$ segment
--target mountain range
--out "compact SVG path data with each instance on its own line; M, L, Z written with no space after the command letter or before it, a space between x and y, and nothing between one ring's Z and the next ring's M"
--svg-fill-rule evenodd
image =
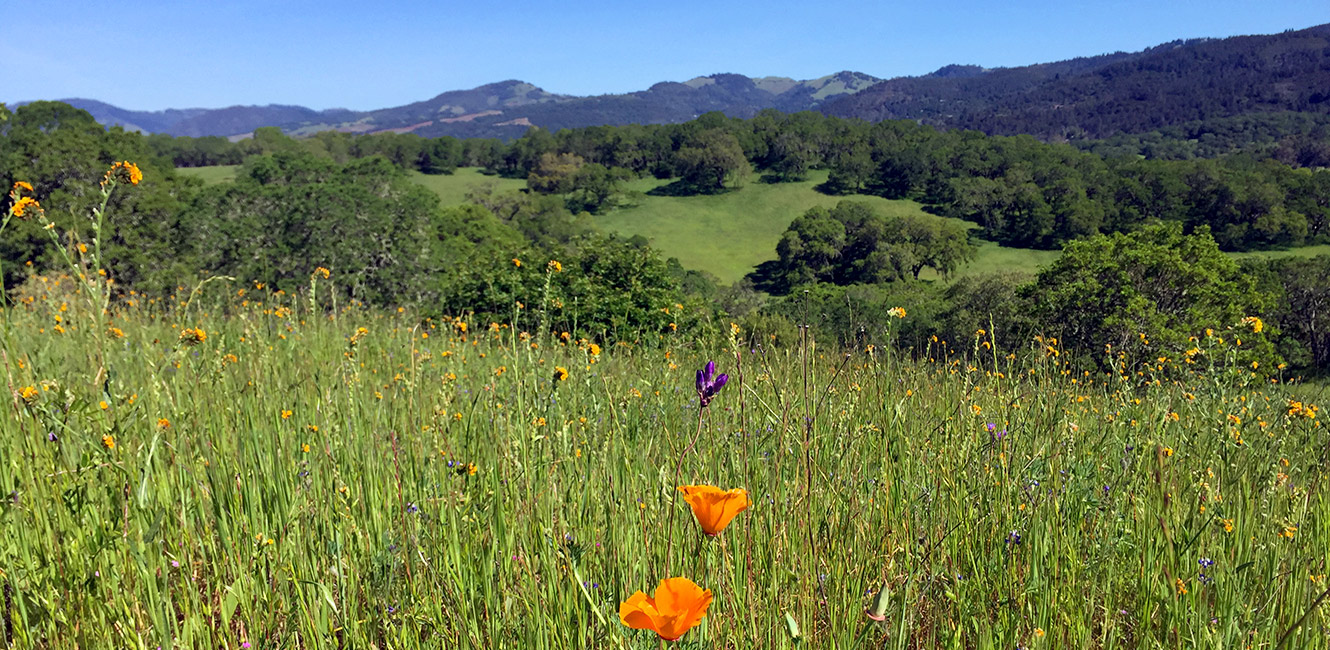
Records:
M127 110L94 100L76 98L59 100L90 112L100 123L151 133L165 133L177 136L243 136L262 126L278 126L291 135L304 135L332 129L350 132L410 132L427 137L444 136L517 138L533 125L553 130L600 125L667 123L688 121L706 112L719 111L738 117L749 117L766 108L791 112L814 109L830 99L860 91L882 81L866 74L846 71L811 80L797 80L781 77L750 78L739 74L718 74L694 78L685 82L659 82L646 90L624 94L583 97L555 94L523 81L509 80L469 89L445 92L430 99L401 106L360 112L341 109L319 111L299 106L236 106L220 109L174 109L152 112Z
M846 71L811 80L720 74L698 77L685 82L660 82L641 92L583 97L550 93L527 82L512 80L443 93L425 101L372 111L316 110L298 106L236 106L219 109L173 109L153 112L131 111L86 98L61 100L90 112L100 122L146 132L186 136L244 137L260 126L276 126L295 136L326 130L357 132L408 132L426 136L517 138L533 125L552 130L590 126L684 122L712 110L747 118L766 108L788 112L817 110L831 115L868 120L910 119L944 128L976 129L992 134L1029 133L1045 139L1100 138L1122 133L1139 133L1185 123L1237 116L1294 112L1330 114L1330 24L1279 34L1173 41L1138 52L1119 52L1013 68L985 68L974 65L947 65L928 75L883 80L864 73Z

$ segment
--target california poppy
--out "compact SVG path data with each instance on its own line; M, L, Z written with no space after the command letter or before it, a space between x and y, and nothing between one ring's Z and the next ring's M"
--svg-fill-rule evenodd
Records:
M727 491L708 485L696 485L694 486L679 486L679 490L684 493L685 501L690 505L699 524L707 535L716 536L726 527L735 516L749 507L750 503L746 490L738 488Z
M636 592L620 605L620 617L623 624L631 628L652 630L663 640L676 641L704 618L713 597L711 590L704 590L686 577L663 579L651 598L641 591Z

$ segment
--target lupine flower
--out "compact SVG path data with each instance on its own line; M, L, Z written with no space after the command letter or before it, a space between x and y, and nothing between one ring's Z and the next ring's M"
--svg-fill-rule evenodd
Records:
M701 407L705 409L729 379L727 374L721 374L715 377L715 361L709 361L704 370L697 371L696 385Z
M711 485L690 485L677 488L684 494L685 501L690 505L699 524L707 535L717 537L736 515L748 508L751 502L745 490L740 488L725 491Z
M713 597L711 590L704 590L686 577L663 579L651 598L641 591L636 592L620 605L620 617L623 624L631 628L653 630L662 640L676 641L704 618Z

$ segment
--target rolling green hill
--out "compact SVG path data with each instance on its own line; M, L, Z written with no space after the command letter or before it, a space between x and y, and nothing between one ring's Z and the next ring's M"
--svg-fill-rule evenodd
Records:
M650 178L634 180L625 187L631 195L628 204L595 218L598 225L606 231L646 237L666 257L677 257L684 267L710 272L727 284L738 280L762 262L775 258L775 245L792 220L814 206L831 207L844 198L868 202L889 215L918 215L942 219L924 212L920 204L907 200L889 200L873 196L835 197L817 192L813 187L826 180L827 172L814 170L807 181L796 183L766 184L751 177L742 187L723 194L684 197L650 196L645 193L668 182ZM959 276L1005 271L1034 272L1059 256L1059 251L1005 247L991 242L981 242L976 259L958 271ZM444 205L461 204L471 187L494 182L499 190L517 190L525 187L525 181L484 175L475 168L464 168L451 175L426 175L411 171L412 179L435 192ZM177 169L180 173L200 178L209 184L234 180L236 165ZM1233 257L1311 256L1330 253L1330 246L1322 245L1279 251L1236 253ZM920 276L926 279L940 279L929 269ZM973 229L973 223L955 220Z

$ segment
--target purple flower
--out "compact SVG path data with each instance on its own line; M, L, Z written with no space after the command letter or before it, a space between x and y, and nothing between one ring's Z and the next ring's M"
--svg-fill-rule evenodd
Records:
M709 361L704 370L697 371L696 386L699 397L701 409L707 407L712 399L717 395L728 379L728 374L721 374L715 377L715 361Z

